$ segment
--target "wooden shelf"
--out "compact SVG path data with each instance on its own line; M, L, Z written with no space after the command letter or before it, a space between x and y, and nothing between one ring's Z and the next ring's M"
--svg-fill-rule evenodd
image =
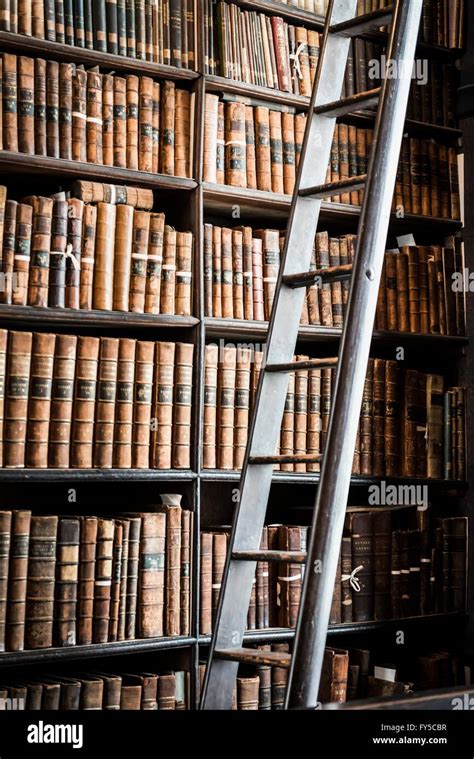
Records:
M89 311L64 308L44 308L28 306L0 305L0 324L6 326L11 325L29 325L37 329L40 325L51 326L66 326L70 328L93 327L104 328L129 329L133 328L158 330L165 329L192 329L200 322L197 318L171 315L162 315L140 314L128 312L113 312L93 310Z
M45 483L49 484L56 483L117 482L129 482L135 484L141 482L184 481L194 481L198 475L190 470L163 470L141 469L18 469L0 468L0 483Z
M276 0L231 0L233 4L238 6L246 10L256 11L281 16L286 20L293 23L299 23L322 32L324 27L325 17L281 3Z
M168 650L190 646L196 643L196 638L181 636L176 637L130 640L109 643L74 646L36 650L29 650L18 652L8 652L0 654L0 667L13 667L38 664L75 661L94 658L130 654L140 654L162 650Z
M99 165L46 156L28 155L23 153L8 151L0 151L0 172L7 174L35 175L40 174L53 178L57 177L72 180L85 178L102 182L123 183L159 190L191 191L197 187L197 181L190 179L119 168L112 166Z
M200 75L194 71L173 66L164 65L125 56L110 54L66 44L59 43L10 32L0 31L0 49L17 54L46 57L53 58L60 61L93 66L99 66L105 70L133 73L139 75L149 75L158 78L164 78L183 82L197 80Z

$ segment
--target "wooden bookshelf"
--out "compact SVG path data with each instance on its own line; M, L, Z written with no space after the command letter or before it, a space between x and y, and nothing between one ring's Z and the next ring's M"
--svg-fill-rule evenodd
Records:
M285 227L291 204L290 196L202 182L203 111L205 92L226 93L307 111L310 99L204 74L202 11L199 7L198 63L197 72L0 31L0 51L100 67L104 70L171 80L196 93L194 179L181 178L47 157L0 151L0 169L5 181L41 182L41 177L60 185L79 178L145 187L155 190L157 210L163 198L179 213L181 199L186 198L186 222L195 234L195 248L193 294L194 316L187 317L0 305L0 325L20 329L73 331L97 334L98 329L110 334L144 335L146 339L181 339L181 335L195 346L195 379L192 436L192 468L188 470L106 470L0 469L0 482L7 487L11 505L11 489L29 484L62 493L66 485L130 485L137 509L150 501L150 487L155 494L176 484L187 488L187 506L194 512L192 594L192 633L189 637L161 638L0 654L0 668L96 660L107 657L144 654L187 648L195 665L202 650L210 644L210 637L199 635L199 590L200 529L214 488L236 486L241 478L238 471L204 470L201 464L204 352L205 343L217 338L229 341L266 341L268 323L218 319L203 316L202 225L205 219L228 226L247 222ZM466 619L458 613L336 626L329 630L330 640L352 634L378 635L409 626L419 628L428 636L432 626L443 625L457 629ZM413 334L396 332L374 332L373 345L421 347L457 363L469 344L468 337ZM403 220L392 216L392 230L418 233L435 239L461 231L460 221L407 214ZM233 0L240 8L283 16L286 21L322 31L324 19L275 0ZM356 231L361 208L339 203L322 203L320 229L330 225L344 231ZM439 498L457 501L467 492L468 482L395 478L389 483L425 485ZM407 133L457 144L463 133L457 129L407 120ZM306 344L336 346L343 333L339 328L301 326L299 340ZM306 485L313 493L319 482L319 474L275 472L274 483L278 491L298 484L300 493ZM293 629L251 630L244 637L248 644L293 639ZM456 61L462 52L419 43L419 54L447 64ZM381 478L352 477L354 498ZM357 112L344 119L360 126L372 126L374 114ZM191 666L192 704L197 700L197 666ZM241 219L234 222L231 214L232 206L240 207ZM370 35L375 42L387 41L383 33ZM114 514L116 504L107 502L103 510Z

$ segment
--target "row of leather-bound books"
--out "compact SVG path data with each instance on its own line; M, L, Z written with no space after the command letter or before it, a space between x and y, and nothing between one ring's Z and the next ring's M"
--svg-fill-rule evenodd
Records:
M362 506L347 513L331 610L330 625L358 623L466 610L466 558L467 522L465 517L433 519L428 507L411 518L415 509L396 511L388 509L366 510ZM257 567L247 619L248 630L272 628L296 628L305 565L285 562L278 563L259 561ZM209 532L201 532L200 634L211 634L215 621L230 531L230 527L222 527ZM293 525L269 525L264 527L260 546L263 550L306 551L309 540L309 527Z
M204 54L204 70L206 74L217 75L249 84L266 87L310 98L315 78L321 47L322 35L315 30L288 23L279 16L249 11L231 3L206 1L204 12L207 33ZM449 78L443 83L445 68L436 63L424 61L422 71L415 69L415 81L410 98L412 107L418 98L422 98L427 102L426 121L450 126L454 125L455 113L453 108L455 68L449 65ZM364 92L380 85L385 65L385 46L356 37L351 41L343 94L348 96L358 92ZM451 108L449 120L437 114L438 97L442 108Z
M45 307L126 311L138 313L190 315L193 239L192 232L178 232L166 222L165 214L152 212L153 194L151 190L79 181L66 193L59 193L50 197L30 196L16 200L9 198L7 188L0 185L0 256L2 279L0 303Z
M123 514L113 518L90 516L57 517L32 515L28 510L0 511L0 651L18 651L112 642L126 640L190 634L190 603L192 514L179 505L180 497L162 498L165 504L148 513Z
M2 124L0 146L4 150L65 159L182 177L191 177L193 106L194 96L171 81L158 82L147 76L104 74L96 67L87 70L72 63L64 63L3 53L0 59L2 90Z
M405 245L388 250L385 255L376 320L376 329L426 334L465 335L464 271L462 241L450 236L443 244L427 246ZM285 240L284 232L273 229L256 230L249 227L230 228L207 224L204 228L204 304L205 316L219 318L264 321L270 318ZM326 283L316 282L306 292L301 321L302 325L338 327L343 326L349 295L349 282ZM357 242L355 234L333 237L326 232L316 233L310 269L321 271L328 267L353 264Z
M194 69L195 65L196 34L195 25L195 0L3 0L0 4L0 30L12 32L87 49L130 57L162 64Z
M377 358L369 360L353 466L353 474L374 476L438 478L464 480L466 475L465 434L465 388L448 388L442 375L400 368L399 362ZM248 435L249 416L252 411L264 354L244 346L208 344L205 352L203 468L232 470L242 468ZM281 455L319 456L324 450L331 410L335 369L305 369L291 374L277 451ZM319 472L319 463L280 463L276 468L288 472ZM296 362L308 360L308 356L297 355Z
M188 671L165 671L161 674L134 672L118 672L108 673L86 670L72 671L67 674L30 674L20 681L4 679L0 684L0 711L20 710L33 711L110 710L184 710L189 708L190 678Z
M420 650L419 644L416 649L396 656L390 651L384 652L383 648L374 650L351 648L347 649L327 647L324 654L318 703L344 703L348 701L397 696L409 696L421 691L465 685L469 683L470 666L465 664L465 660L455 651L438 650L430 647ZM262 664L255 666L240 664L236 686L233 696L232 709L247 710L266 710L283 709L288 680L288 669L270 666L264 662L265 653L270 652L288 654L291 647L289 643L272 643L252 647L261 651ZM200 667L201 683L204 677L205 664Z
M236 96L222 96L207 94L206 99L204 154L204 181L288 195L293 193L301 154L307 116L290 109L282 110L275 106L247 105ZM455 148L432 140L404 137L402 146L393 201L393 211L403 216L410 213L452 219L460 219L460 202L457 154ZM335 182L355 176L366 174L373 138L373 130L340 123L336 125L327 175L327 182ZM364 191L358 190L325 199L338 203L361 205Z
M124 468L185 469L190 467L190 443L194 345L185 343L155 342L126 338L96 337L0 330L0 437L3 468Z

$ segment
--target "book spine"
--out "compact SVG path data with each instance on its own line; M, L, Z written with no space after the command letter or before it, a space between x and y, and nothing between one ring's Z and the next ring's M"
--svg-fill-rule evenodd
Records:
M29 546L27 588L26 597L25 632L25 649L31 649L51 648L53 641L53 623L56 552L58 518L51 516L32 516L31 521L31 528Z
M133 418L133 401L135 366L136 340L120 339L118 362L115 421L114 431L113 468L132 468L132 440Z
M190 635L191 625L191 595L192 545L191 541L193 521L193 516L191 511L184 509L182 510L181 531L181 555L180 578L180 601L179 605L180 613L180 635L184 636Z
M10 651L24 651L25 615L29 546L31 511L13 511L12 516L8 592L8 600L5 636L5 650Z
M193 379L193 358L194 348L193 344L176 343L175 379L173 413L172 448L172 467L178 469L187 469L191 467L191 426Z
M116 227L116 205L99 202L97 212L97 223L94 268L93 299L93 309L112 311L113 303L114 252L115 244L114 232Z
M146 285L147 258L149 242L150 226L150 214L142 211L135 211L134 216L132 248L129 305L129 311L137 313L144 313Z
M136 636L136 625L137 609L138 587L139 556L140 545L141 519L137 518L132 518L130 522L127 577L125 626L125 639L134 639Z
M114 156L113 165L120 168L127 168L127 80L122 77L114 76Z
M92 643L93 637L93 616L96 550L98 526L98 519L94 517L83 517L81 520L79 558L78 583L77 624L77 645L88 645Z
M87 125L87 72L78 68L75 72L72 82L72 159L83 162L87 162L87 141L86 137Z
M103 90L102 114L103 126L102 142L103 156L103 161L104 165L113 166L114 148L114 76L105 73L102 80Z
M123 520L122 524L123 532L122 552L120 574L119 601L117 633L117 641L125 640L126 620L127 589L128 571L129 544L130 528L130 520Z
M7 374L5 401L4 444L4 466L8 468L21 468L25 466L25 454L27 417L32 343L32 334L9 331Z
M249 422L250 390L252 350L242 349L239 353L238 359L236 363L235 384L234 417L234 469L241 469L243 465L247 443Z
M355 622L371 621L374 617L373 570L373 556L372 515L368 513L352 514L351 530L352 548L352 561L354 568L361 567L357 574L360 590L353 595L353 618Z
M0 293L0 301L6 304L11 304L13 299L13 289L14 279L13 275L16 240L16 228L18 209L19 204L15 201L7 200L5 206L4 227L2 253L2 263L3 273L5 277L5 287Z
M175 145L176 88L173 82L166 81L162 86L161 133L161 146L160 169L161 173L168 175L175 175L175 163L174 159Z
M82 247L82 235L84 204L82 201L73 198L68 200L68 239L66 252L65 303L66 308L79 308L80 266Z
M80 532L80 524L79 519L68 519L62 518L59 522L57 541L57 555L55 597L54 630L54 639L57 646L69 646L76 645L77 640L76 629L76 614L78 591L79 554Z
M94 164L99 165L103 164L103 146L102 142L103 132L103 75L92 70L87 72L87 110L86 127L87 149L87 161Z
M212 596L213 574L213 534L208 532L202 532L200 538L200 557L201 561L200 574L200 635L207 635L212 633Z
M3 443L5 402L6 388L6 371L7 355L8 335L8 331L3 328L0 332L0 442L0 466L3 466Z
M144 638L161 637L164 633L164 609L165 573L166 514L162 513L142 515L142 529L140 545L138 631L139 637Z
M84 205L83 218L83 232L81 256L81 265L79 291L79 308L87 310L91 310L93 306L93 285L95 273L95 252L98 210L96 205Z
M33 200L33 220L32 235L31 256L28 283L28 305L38 307L48 307L48 283L49 277L52 224L52 218L54 202L51 198L38 197Z
M34 333L33 338L30 377L25 463L28 468L48 468L48 448L54 359L56 335L52 334Z
M8 592L8 581L12 518L11 512L4 511L0 511L0 652L5 652L5 646L6 620Z
M140 77L139 90L139 128L138 126L139 138L138 167L141 171L151 172L153 168L153 99L154 83L152 79L148 77ZM189 113L188 115L188 125L189 123Z
M161 213L153 213L150 219L150 228L149 245L147 259L146 286L145 293L145 313L160 314L161 290L161 285L163 265L164 240L165 222L165 215Z
M235 390L236 360L236 352L235 348L229 347L224 348L222 359L218 366L218 416L217 439L217 465L219 469L233 469L234 414Z
M18 151L31 155L34 154L35 138L34 111L34 59L18 56L18 83L17 98L18 120Z
M78 337L72 426L71 431L71 440L70 463L71 467L81 469L93 467L93 438L95 405L97 384L97 374L100 342L98 338L86 337Z
M214 345L208 345L205 349L204 401L203 432L203 467L206 469L216 469L216 463L217 400L218 355L218 346Z
M27 303L29 270L30 266L32 231L33 208L30 204L20 203L17 210L17 217L15 241L15 249L13 265L12 302L15 305L26 305ZM13 281L15 285L13 288Z
M93 643L106 643L109 639L108 633L109 629L112 576L113 550L115 527L115 520L98 519L96 549L93 617Z
M52 468L69 468L70 438L74 392L74 384L77 338L74 336L58 335L56 340L51 397L49 436L48 465Z
M131 254L133 242L134 210L132 206L128 205L119 205L116 210L115 233L114 256L113 285L113 310L124 311L129 311L129 300L131 269Z
M108 640L112 642L117 641L118 637L119 613L122 563L123 543L123 523L120 521L116 521L115 526L113 547L112 562L110 614L108 636Z
M118 339L102 337L100 341L99 362L98 366L97 387L94 434L93 467L102 469L111 468L113 460L113 447L115 408L117 385L117 372L119 343Z
M60 157L59 117L59 63L52 61L46 61L46 143L47 155L56 158Z
M138 341L136 349L136 364L135 375L133 429L132 446L132 468L148 469L150 465L150 440L151 418L153 386L154 360L155 344L151 342Z

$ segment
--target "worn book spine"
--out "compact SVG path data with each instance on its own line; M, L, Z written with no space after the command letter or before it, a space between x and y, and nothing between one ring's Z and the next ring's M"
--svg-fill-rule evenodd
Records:
M6 384L6 371L7 355L8 335L8 331L2 328L0 331L0 442L0 466L3 466L4 462L4 418L5 406Z
M58 518L54 516L32 516L31 523L28 563L28 574L26 596L25 637L25 649L50 648L53 643L53 623L56 553Z
M34 154L35 138L34 111L34 59L20 56L18 58L18 86L17 97L18 119L18 147L19 151L30 155Z
M59 63L52 61L46 61L46 141L47 155L56 158L60 158L59 119Z
M234 423L234 469L242 469L247 444L249 421L250 393L252 351L248 349L240 349L236 365L235 384Z
M175 364L175 353L176 347L174 343L167 343L161 342L157 344L155 359L155 369L154 392L152 407L153 424L152 431L152 468L159 469L170 469L172 465L173 417L174 384Z
M97 213L96 243L95 248L94 271L93 300L93 308L100 310L112 310L113 304L114 251L115 245L114 233L116 226L116 206L111 204L99 203Z
M49 433L48 466L54 468L69 468L70 439L74 393L74 384L77 340L76 336L58 335L56 341L53 370L53 380L52 384Z
M59 646L71 646L77 644L76 625L76 615L78 591L79 548L80 538L80 519L72 519L60 518L57 537L57 545L55 593L54 636L55 644Z
M118 638L119 612L120 601L121 579L124 528L122 521L116 520L115 524L113 548L112 561L111 589L110 614L108 636L108 641L115 642Z
M127 575L126 598L125 625L125 639L132 639L136 637L136 626L137 608L138 586L139 550L140 544L141 522L141 518L130 518L130 523L128 552Z
M68 200L68 235L66 263L66 279L65 306L68 308L79 308L80 269L80 265L82 249L82 230L83 224L84 202L73 198Z
M175 229L169 225L164 225L163 258L160 297L160 313L171 314L175 313L176 285L177 261L177 233Z
M155 344L151 342L137 341L135 364L135 374L133 420L132 451L132 467L146 469L150 468L150 438L153 388L154 362Z
M93 306L93 289L95 266L95 255L98 211L97 206L85 204L83 212L83 232L81 256L81 264L79 294L79 308L86 310L91 310Z
M87 116L86 125L87 147L87 161L96 164L103 164L103 145L102 141L103 129L103 87L102 83L103 75L94 70L87 71Z
M66 283L65 279L66 267L66 253L68 237L68 203L64 200L55 200L53 204L51 222L51 228L50 249L48 254L49 262L49 271L45 271L48 276L48 285L47 287L48 299L47 305L51 307L59 307L63 308L65 305L65 293Z
M0 299L2 303L11 304L13 299L13 278L14 262L16 239L16 229L18 210L19 205L16 201L10 200L6 200L5 207L4 226L2 256L2 267L5 278L5 287L0 293Z
M373 533L373 522L371 513L353 513L351 520L352 557L353 569L361 567L357 574L360 590L353 594L353 621L358 622L368 621L374 619L374 592L373 579L374 575Z
M403 249L395 255L396 273L397 314L398 330L404 332L410 332L409 293L409 254Z
M48 305L48 286L50 259L52 223L52 218L54 201L50 198L36 197L32 199L33 215L32 236L30 262L28 282L28 305L44 307Z
M374 363L374 359L369 359L364 387L360 424L360 473L363 475L372 475L373 432L372 428L373 424L373 383Z
M94 588L93 629L93 643L105 643L109 641L108 631L109 633L110 610L112 578L113 548L115 528L115 521L108 519L98 519L97 533Z
M3 149L11 151L18 151L19 147L18 136L18 95L17 72L18 61L17 56L6 53L4 53L2 59L3 63L2 68L2 101Z
M6 380L4 436L4 467L9 468L21 468L25 466L25 456L27 417L32 343L32 334L9 331L9 338Z
M8 601L6 618L5 641L5 651L20 651L24 649L26 595L31 515L30 511L23 510L12 512L8 589Z
M191 601L192 559L192 539L193 515L191 511L183 508L181 516L181 552L180 575L180 600L179 604L180 620L180 635L185 636L190 635L191 625Z
M127 590L128 570L129 548L130 526L130 520L124 519L121 524L123 530L122 539L122 548L120 574L120 582L118 590L118 594L119 598L118 603L117 641L125 640L126 624Z
M25 463L27 467L36 468L48 468L48 447L54 358L56 334L34 333L33 338L31 362L28 410L28 419L26 439L26 450Z
M153 148L153 81L150 77L140 77L139 84L138 117L138 131L139 135L138 150L138 170L152 172Z
M87 127L87 83L88 77L87 72L78 67L74 73L72 81L72 133L71 148L73 160L87 162L87 141L86 137Z
M143 313L145 305L147 258L150 228L150 214L142 211L135 211L134 215L132 240L131 263L129 305L129 311L136 313Z
M138 627L138 636L144 638L158 637L164 634L165 567L166 517L164 513L142 514L142 529L140 545L139 582Z
M178 232L176 242L176 263L177 267L176 276L175 311L176 315L191 316L191 296L193 238L192 232ZM234 292L239 290L242 276L239 272L234 270ZM237 308L236 318L243 317L242 309Z
M175 170L174 152L175 142L176 98L176 88L173 82L167 81L162 84L161 135L161 146L160 169L161 173L168 175L175 175Z
M135 368L136 341L128 338L120 339L118 362L116 400L114 429L113 468L131 468L132 464L133 401Z
M93 468L111 468L113 461L113 448L115 408L117 385L117 375L119 340L115 338L107 338L101 337L100 342L95 415L94 433Z
M77 627L77 645L91 645L93 638L93 615L96 549L98 526L98 519L94 517L82 517L80 525L80 538L79 557L77 613L76 617Z
M218 352L219 350L217 345L207 345L205 349L204 401L203 426L203 467L206 469L215 469L217 464L216 449L217 409L217 389L218 367Z
M33 215L33 207L29 204L20 202L17 208L14 257L13 264L13 269L12 294L11 300L14 305L26 305L28 296L28 284L31 253L32 227Z
M232 259L233 255L232 242L232 230L228 228L222 228L221 233L221 292L222 318L234 318L233 307L233 280L232 273L233 263Z
M392 551L391 546L392 537L391 526L391 513L375 513L373 516L373 558L374 580L374 619L379 620L385 620L390 618L391 614L391 555Z
M218 381L217 458L217 468L233 470L234 453L233 449L234 435L234 414L236 367L236 349L230 346L224 348L222 357L218 367Z
M5 652L5 639L8 587L10 548L12 520L12 513L8 511L0 511L0 652Z
M60 157L68 160L72 160L72 117L73 95L73 85L74 65L69 63L60 63L59 68L59 100L58 104L59 140L59 149Z
M212 596L213 574L213 534L209 532L201 532L200 541L200 557L201 561L200 586L200 635L207 635L212 633Z
M342 538L341 557L341 623L349 623L353 621L353 590L351 582L351 577L353 569L352 554L352 543L350 535Z
M165 215L161 213L153 213L150 219L149 245L148 249L145 294L145 313L160 314L161 290L161 285L163 266L165 219Z
M191 467L191 427L193 380L193 363L194 345L185 343L176 343L173 409L172 454L172 467L178 469L187 469Z
M114 144L114 77L109 74L104 74L102 81L102 127L103 131L102 136L103 164L113 166Z
M180 634L180 601L181 579L181 536L182 508L178 505L162 506L162 514L166 519L165 566L165 593L164 634L168 636L175 636Z
M131 268L131 255L133 240L133 226L134 210L132 206L128 205L119 205L116 210L115 229L115 236L113 258L113 300L112 304L113 310L124 311L129 311L129 299Z
M93 437L99 351L100 338L84 337L78 337L72 425L71 430L71 440L70 463L71 468L92 468L93 462Z
M241 103L227 103L225 108L225 181L227 184L243 188L247 186L246 169L246 141L245 118L245 105ZM259 146L259 128L256 120L256 133L257 175L257 186L261 189L258 182L259 162L259 156L262 152L262 145ZM219 170L217 181L224 181L219 179ZM268 165L268 173L270 168ZM257 114L255 116L257 120Z

